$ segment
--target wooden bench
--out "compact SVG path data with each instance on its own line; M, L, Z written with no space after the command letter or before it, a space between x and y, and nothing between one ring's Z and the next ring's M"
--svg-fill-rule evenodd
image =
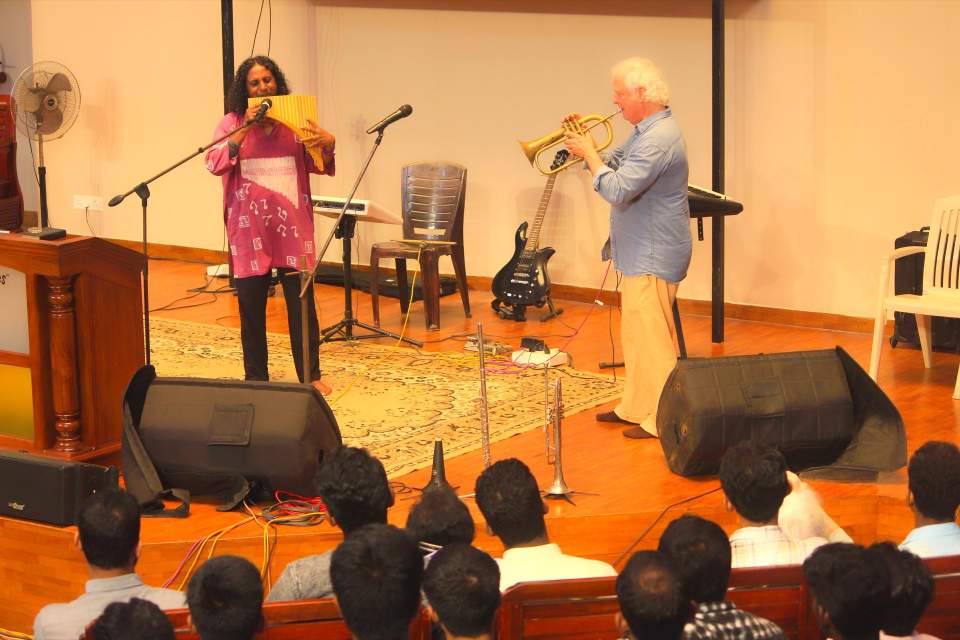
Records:
M334 598L322 599L266 603L263 606L265 629L255 636L256 640L299 640L309 638L322 638L326 640L351 640L352 636L341 616L339 609ZM199 640L199 635L191 631L188 619L189 611L185 609L167 611L168 616L173 624L177 640ZM410 640L430 640L430 620L422 609L410 626Z

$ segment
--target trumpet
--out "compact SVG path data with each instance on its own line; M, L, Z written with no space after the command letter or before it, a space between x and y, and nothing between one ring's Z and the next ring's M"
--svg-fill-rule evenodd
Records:
M613 127L609 121L621 113L619 110L605 117L595 114L583 116L576 121L565 125L554 131L541 137L527 141L518 141L524 154L532 166L544 175L552 175L564 170L581 161L580 157L572 156L560 165L555 167L542 165L540 159L541 155L557 145L563 145L564 137L569 129L577 133L585 133L597 126L603 124L606 130L606 139L603 143L595 145L598 151L605 149L613 142Z
M561 432L563 416L563 407L561 387L561 381L559 377L555 382L552 408L548 409L548 423L545 427L546 435L546 452L547 464L554 465L554 478L552 483L544 492L547 498L563 498L569 500L569 495L575 492L566 483L563 476L562 463L562 439ZM551 444L550 430L552 426L553 432L553 443Z

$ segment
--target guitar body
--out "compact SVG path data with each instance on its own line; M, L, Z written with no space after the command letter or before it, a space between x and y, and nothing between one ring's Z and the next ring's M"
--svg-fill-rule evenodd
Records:
M554 248L546 247L532 252L525 250L528 222L523 222L518 228L515 235L515 250L513 256L495 276L492 283L492 289L496 298L492 303L493 309L504 317L519 316L513 319L525 319L525 307L530 306L542 307L547 301L550 288L550 281L547 269L547 262L555 253Z

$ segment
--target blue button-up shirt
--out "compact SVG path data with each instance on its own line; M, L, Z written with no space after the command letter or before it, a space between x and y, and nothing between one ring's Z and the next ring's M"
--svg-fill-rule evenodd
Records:
M603 259L613 258L616 269L626 275L652 274L669 282L678 282L685 277L692 253L692 242L689 224L689 207L687 195L688 165L684 140L670 109L666 109L641 120L625 143L616 149L595 176L593 186L600 196L611 204L610 236L603 250Z

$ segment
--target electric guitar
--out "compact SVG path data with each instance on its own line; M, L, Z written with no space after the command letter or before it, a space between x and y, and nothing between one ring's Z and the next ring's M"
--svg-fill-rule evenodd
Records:
M556 252L552 247L539 248L539 235L558 172L549 175L534 222L528 233L528 222L520 223L515 235L515 250L512 257L493 279L492 290L496 297L491 304L494 310L504 319L525 320L525 311L527 306L541 307L545 304L550 304L552 313L557 314L549 298L550 280L547 270L547 262ZM561 149L555 157L550 169L556 169L563 165L569 155L569 150Z

